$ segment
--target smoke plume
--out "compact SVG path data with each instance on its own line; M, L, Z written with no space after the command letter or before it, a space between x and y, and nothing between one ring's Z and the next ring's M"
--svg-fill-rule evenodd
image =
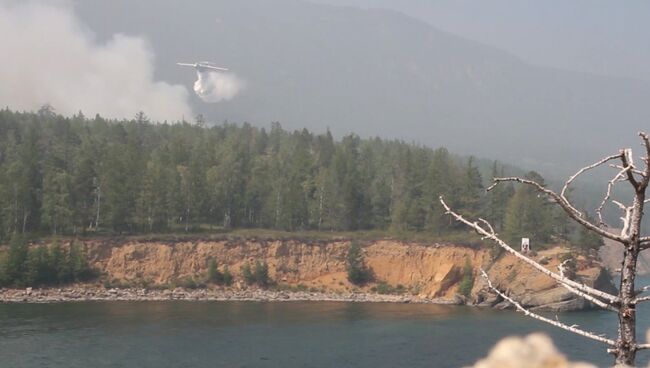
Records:
M244 87L244 82L235 75L230 73L214 72L197 72L198 79L196 81L194 85L194 91L204 102L213 103L231 99L241 91Z
M3 56L0 60L0 106L20 110L36 110L44 104L51 104L59 114L71 115L81 110L87 115L96 113L109 118L131 118L139 111L143 111L153 120L179 120L193 115L188 104L188 93L185 87L153 80L153 55L146 42L142 38L116 34L105 44L97 44L92 35L84 29L69 7L32 3L12 3L0 1L0 40Z

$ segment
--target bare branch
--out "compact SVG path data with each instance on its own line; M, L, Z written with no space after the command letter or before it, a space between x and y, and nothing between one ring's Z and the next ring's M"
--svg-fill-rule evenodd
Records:
M630 167L634 168L633 157L631 149L624 149L621 153L621 160L624 167ZM633 187L637 190L639 189L639 184L631 171L627 171L627 176L628 180ZM645 182L645 177L644 180Z
M623 223L623 227L621 231L621 236L630 238L629 237L628 233L630 226L630 222L633 211L633 207L627 207L625 210L625 217L621 217L621 219Z
M572 219L588 229L602 236L615 241L625 244L629 243L629 239L609 232L591 223L584 218L584 214L579 211L567 200L551 190L532 180L515 177L507 177L505 178L494 178L495 184L490 187L489 189L493 188L497 183L502 182L513 181L533 186L539 191L545 194L555 201Z
M606 157L595 163L582 168L567 180L560 194L561 198L566 198L565 193L571 183L580 175L584 172L602 165L607 162L616 159L621 158L621 153L620 153Z
M564 273L565 269L565 264L571 261L568 259L560 263L557 267L559 271L560 276L565 277Z
M478 220L485 224L488 227L490 234L496 236L496 233L494 229L491 224L487 221L481 218L478 218ZM483 240L487 238L484 236L481 238ZM478 226L478 223L475 224Z
M648 154L649 157L650 155L650 137L647 133L643 132L639 132L638 135L642 138L644 146L646 147L646 150Z
M489 288L516 307L515 308L522 312L527 316L531 317L550 324L563 329L577 334L612 346L616 345L615 341L588 331L578 329L575 324L570 326L559 321L550 319L542 316L530 311L514 300L503 293L495 287L494 287L485 271L481 269L482 276L485 278Z
M643 249L648 249L646 248L650 247L650 236L646 236L641 238L640 239L640 245L641 245Z
M628 162L629 166L633 167L635 168L633 155L632 150L633 149L628 148L621 151L623 151L623 156Z
M635 304L647 301L650 301L650 296L645 296L643 297L637 297L631 302Z
M637 169L631 169L632 172L639 175L644 176L645 176L645 172ZM619 169L620 170L624 169L624 167L620 165L610 164L609 166L613 168Z
M498 181L494 180L494 183L488 187L486 188L486 192L489 192L496 187L499 183ZM495 177L494 179L496 179Z
M646 150L646 155L645 159L646 167L644 178L645 179L643 183L644 185L644 190L647 186L650 179L650 137L647 133L643 132L639 132L639 136L640 136L643 142L643 144Z
M615 312L619 312L619 309L615 307L610 304L604 302L599 299L595 298L588 294L579 291L572 287L568 285L563 285L566 289L575 294L581 297L602 308L608 310ZM564 274L565 268L565 264L571 260L569 258L561 263L558 267L559 272L561 277L566 277Z
M485 224L489 229L491 234L496 235L496 234L492 226L489 222L482 218L478 218L478 220Z
M440 201L447 213L453 216L456 220L465 224L474 229L485 238L491 240L516 257L522 260L544 274L552 278L564 287L569 286L575 290L568 289L570 292L576 290L582 293L577 295L584 297L582 294L588 294L592 296L606 300L611 304L617 304L620 300L618 297L574 281L569 279L549 270L540 264L518 252L512 248L495 234L484 229L475 222L470 222L462 216L452 211L444 201L443 197L440 195Z
M617 174L613 179L608 182L607 191L605 196L599 207L595 210L598 216L600 226L601 225L606 225L603 220L602 215L602 211L605 205L611 196L611 191L616 182L627 172L633 168L629 166L624 168L620 171Z

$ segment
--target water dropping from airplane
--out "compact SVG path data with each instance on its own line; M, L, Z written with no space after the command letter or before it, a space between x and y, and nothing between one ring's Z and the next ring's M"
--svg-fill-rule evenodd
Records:
M214 103L234 98L244 87L244 83L235 75L229 72L229 69L217 66L213 62L202 61L194 63L177 63L177 65L183 66L187 66L195 68L197 75L197 79L194 84L194 90L197 96L205 102Z

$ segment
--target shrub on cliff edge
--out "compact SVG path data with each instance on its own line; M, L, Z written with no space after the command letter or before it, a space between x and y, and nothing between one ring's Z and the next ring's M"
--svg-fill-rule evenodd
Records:
M241 274L245 282L249 285L255 284L261 287L267 287L271 282L269 275L268 268L268 264L265 262L260 262L259 260L255 262L254 268L251 268L250 264L246 263L242 266L241 270Z
M365 265L361 248L357 242L352 242L348 251L346 268L348 281L356 285L362 285L372 280L372 271Z
M463 276L461 281L459 285L458 292L465 297L469 297L474 283L473 269L469 258L467 258L463 269Z
M214 257L210 257L208 260L208 264L207 281L210 282L214 283L219 284L223 283L223 275L219 270L217 264L217 263Z

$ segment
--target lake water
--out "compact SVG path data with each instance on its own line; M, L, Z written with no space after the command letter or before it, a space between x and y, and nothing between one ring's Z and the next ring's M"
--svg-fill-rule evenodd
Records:
M482 356L502 337L514 334L522 335L535 331L546 331L552 335L557 345L572 358L588 361L604 366L612 362L600 344L556 329L511 311L497 311L464 307L409 304L310 302L264 303L249 302L95 302L40 305L0 304L0 367L339 367L457 367L472 363ZM602 311L561 314L564 320L611 334L615 333L615 315ZM640 311L646 329L650 310ZM649 356L642 353L638 363L647 363Z

